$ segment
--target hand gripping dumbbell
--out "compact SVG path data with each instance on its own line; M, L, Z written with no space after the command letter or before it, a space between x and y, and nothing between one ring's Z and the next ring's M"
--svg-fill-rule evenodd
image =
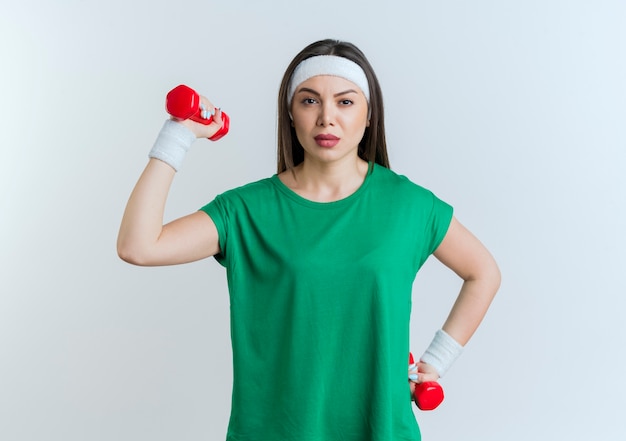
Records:
M199 94L189 87L185 85L179 85L170 91L166 97L166 109L169 114L176 118L183 120L189 119L207 125L213 121L212 115L207 118L203 118L201 114L202 112ZM217 141L228 133L230 120L227 114L223 112L221 114L223 123L216 133L208 139L212 141Z
M425 411L432 410L439 406L439 404L443 401L444 397L443 389L438 382L431 381L415 384L415 389L413 395L414 400L419 409ZM409 365L414 364L413 354L409 353Z

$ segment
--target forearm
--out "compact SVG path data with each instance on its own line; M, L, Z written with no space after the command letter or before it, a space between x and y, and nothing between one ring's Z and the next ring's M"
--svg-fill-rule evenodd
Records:
M468 342L482 321L496 293L500 283L500 275L494 262L493 269L481 278L465 280L455 303L442 329L463 346Z
M140 264L143 259L142 255L148 254L150 249L156 244L163 228L163 219L166 201L175 173L174 169L167 164L157 159L151 158L139 179L128 201L122 220L118 236L117 247L118 253L123 260Z
M496 271L493 276L479 279L465 279L458 297L442 329L436 332L433 340L421 358L422 364L418 363L419 369L424 373L422 381L429 378L433 380L444 375L463 351L464 347L474 333L484 317L497 290L499 283L499 272Z

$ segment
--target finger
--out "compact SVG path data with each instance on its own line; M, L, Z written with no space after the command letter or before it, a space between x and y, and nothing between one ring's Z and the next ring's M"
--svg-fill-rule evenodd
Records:
M420 361L416 363L417 370L418 376L418 383L429 381L436 381L440 378L438 372L433 366L426 363Z
M436 375L430 374L421 374L419 383L432 382L436 382L439 380L439 376L435 374Z
M421 362L421 361L416 363L418 371L420 372L432 374L433 373L437 373L436 369L432 366L424 362Z
M208 119L212 118L215 112L215 109L213 109L209 108L202 104L200 105L201 113L201 117L204 119Z
M408 374L409 381L410 380L415 382L418 381L418 368L416 364L414 363L409 365Z
M215 107L206 97L202 96L200 98L200 103L201 117L204 119L209 119L213 117L215 113Z
M215 108L214 114L213 116L214 122L218 124L221 127L223 123L222 115L222 111L221 108Z
M409 381L414 384L414 385L419 384L425 381L430 381L427 379L427 375L419 373L417 373L415 374L410 376Z

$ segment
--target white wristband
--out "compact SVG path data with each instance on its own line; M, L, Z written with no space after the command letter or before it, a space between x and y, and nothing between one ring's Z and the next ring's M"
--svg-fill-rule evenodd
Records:
M183 125L168 118L165 122L149 154L149 157L158 159L170 165L174 170L178 171L182 165L184 158L188 150L196 138L193 132Z
M434 367L441 378L444 375L458 357L463 352L463 346L461 345L443 330L438 330L435 335L431 343L421 358L422 361Z

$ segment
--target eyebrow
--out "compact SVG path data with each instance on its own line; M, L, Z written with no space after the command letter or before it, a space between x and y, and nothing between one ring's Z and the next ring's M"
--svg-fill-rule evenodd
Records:
M313 89L312 89L304 87L299 89L296 93L300 93L305 92L313 94L320 97L320 93ZM332 96L336 97L350 93L359 93L355 90L353 89L349 89L335 94Z

